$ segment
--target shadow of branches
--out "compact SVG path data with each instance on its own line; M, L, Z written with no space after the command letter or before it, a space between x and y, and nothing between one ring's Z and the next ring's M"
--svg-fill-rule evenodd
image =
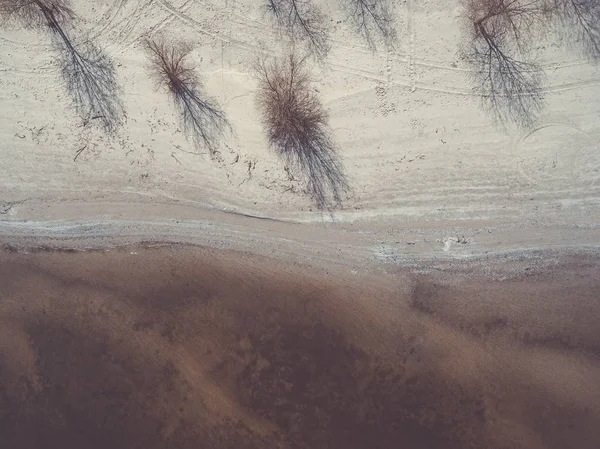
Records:
M462 55L473 67L473 89L481 95L483 106L490 111L494 117L502 122L511 121L523 126L530 126L544 108L545 104L542 86L544 78L543 72L530 51L531 34L544 10L534 2L521 3L517 0L512 1L498 0L465 0L465 14L469 31L469 38L462 48Z
M314 55L316 59L321 60L325 58L330 50L329 35L326 22L326 18L320 9L313 4L311 0L267 0L266 9L271 13L277 24L286 31L294 43L297 41L304 43L309 51Z
M341 7L346 13L355 30L368 44L372 49L376 49L376 43L379 38L387 45L392 45L397 37L392 10L393 6L390 0L340 0Z
M124 108L119 95L120 88L116 78L114 63L108 55L91 41L87 41L76 48L60 28L56 32L62 44L59 48L61 57L60 62L61 74L67 90L70 94L76 109L82 117L91 122L97 120L107 132L114 133L121 126L124 113Z
M555 16L560 26L560 33L564 35L581 48L584 54L596 61L600 61L600 0L547 0L547 11Z
M187 60L194 47L181 42L171 42L162 37L154 39L146 39L145 45L150 61L151 75L159 87L166 87L170 93L178 110L185 133L193 142L194 146L198 149L205 147L209 150L209 154L214 157L218 151L219 141L226 132L231 132L231 126L226 115L218 106L215 101L205 96L201 90L201 83L193 65Z
M545 107L543 85L545 75L532 49L539 47L547 36L555 32L580 47L584 53L594 61L600 61L600 0L463 0L465 21L468 38L462 48L462 57L474 67L473 84L474 90L480 94L484 105L500 121L511 121L523 126L530 126Z
M341 203L343 195L348 192L349 186L333 141L328 123L328 115L320 101L311 88L309 75L304 66L306 58L300 59L291 53L285 60L268 62L264 58L257 63L258 86L257 101L269 142L274 151L293 169L301 173L306 179L308 193L320 210L330 210Z
M84 40L78 45L70 38L65 29L76 17L68 0L0 0L0 13L9 20L18 22L27 28L43 31L51 30L53 43L59 55L58 62L62 79L78 114L88 123L99 123L103 129L109 133L114 133L121 126L124 113L124 109L120 96L120 88L117 80L113 61L102 49L89 40Z

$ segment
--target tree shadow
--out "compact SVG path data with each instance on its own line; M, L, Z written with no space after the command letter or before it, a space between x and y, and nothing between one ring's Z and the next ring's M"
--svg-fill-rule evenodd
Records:
M549 11L556 16L559 26L559 34L563 35L580 47L585 55L596 62L600 61L600 1L596 0L549 0L551 7Z
M266 6L267 11L271 13L277 25L286 31L294 43L299 42L305 44L307 49L318 60L324 60L330 50L329 33L326 22L326 17L321 10L317 7L309 0L268 0Z
M378 38L383 40L384 44L391 46L397 38L392 10L393 6L390 0L340 0L341 5L356 32L365 40L371 49L376 50Z
M6 19L17 21L27 28L43 31L51 30L54 46L59 56L57 60L63 82L77 112L88 123L99 123L104 130L111 134L115 133L122 123L124 115L124 108L121 98L113 61L104 51L90 40L83 40L78 45L71 39L65 30L76 17L68 0L0 0L0 10Z
M545 105L543 88L544 74L540 66L535 60L530 47L532 43L532 33L543 14L543 8L534 1L523 4L516 1L506 2L502 0L465 0L465 15L469 38L463 45L461 50L462 56L474 69L472 77L473 88L481 97L483 107L492 113L493 117L501 122L511 121L523 127L531 126L543 110Z
M117 80L114 63L104 50L88 40L76 47L61 29L54 30L58 38L55 42L60 55L59 61L62 79L78 113L89 123L96 121L110 134L114 134L122 124L124 113L124 108L120 95L120 87Z

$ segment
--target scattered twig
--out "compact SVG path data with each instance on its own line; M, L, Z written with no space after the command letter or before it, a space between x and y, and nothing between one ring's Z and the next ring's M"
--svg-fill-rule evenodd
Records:
M88 146L88 143L78 150L77 151L73 160L75 162L79 156Z

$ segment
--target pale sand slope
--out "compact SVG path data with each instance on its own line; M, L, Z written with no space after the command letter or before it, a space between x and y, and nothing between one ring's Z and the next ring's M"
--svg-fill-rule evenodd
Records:
M600 76L596 68L563 46L547 43L543 63L547 73L547 109L533 130L499 129L481 109L469 86L469 67L457 58L460 39L459 0L397 2L396 14L399 38L396 50L372 52L349 28L336 2L316 1L331 18L332 49L324 65L311 67L320 93L331 115L331 123L354 191L335 216L336 226L321 224L332 219L315 212L298 184L289 180L282 164L269 151L258 120L254 100L255 82L250 69L261 49L280 55L286 42L266 18L261 1L106 0L93 2L73 1L76 11L86 20L80 27L115 58L129 116L117 139L110 140L83 125L71 110L53 64L53 57L47 36L17 29L0 31L0 201L1 235L47 235L116 233L128 237L187 237L215 243L248 242L288 238L307 248L316 240L335 243L337 250L397 261L406 255L463 255L554 246L598 246L600 206ZM217 99L229 116L236 133L225 141L218 161L196 154L181 132L168 95L156 91L147 74L139 37L163 31L198 44L193 55L209 93ZM317 223L303 227L239 220L220 210L288 221ZM85 146L75 162L76 152Z

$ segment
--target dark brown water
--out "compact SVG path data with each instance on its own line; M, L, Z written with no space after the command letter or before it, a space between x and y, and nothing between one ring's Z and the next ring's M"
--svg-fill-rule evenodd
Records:
M515 448L598 449L600 441L600 262L586 257L514 279L498 281L478 275L450 283L448 274L424 276L398 271L397 275L337 277L249 256L191 248L173 247L156 249L120 249L107 252L75 253L41 251L25 254L4 251L0 257L0 447L10 449L47 448L216 448L424 448Z

